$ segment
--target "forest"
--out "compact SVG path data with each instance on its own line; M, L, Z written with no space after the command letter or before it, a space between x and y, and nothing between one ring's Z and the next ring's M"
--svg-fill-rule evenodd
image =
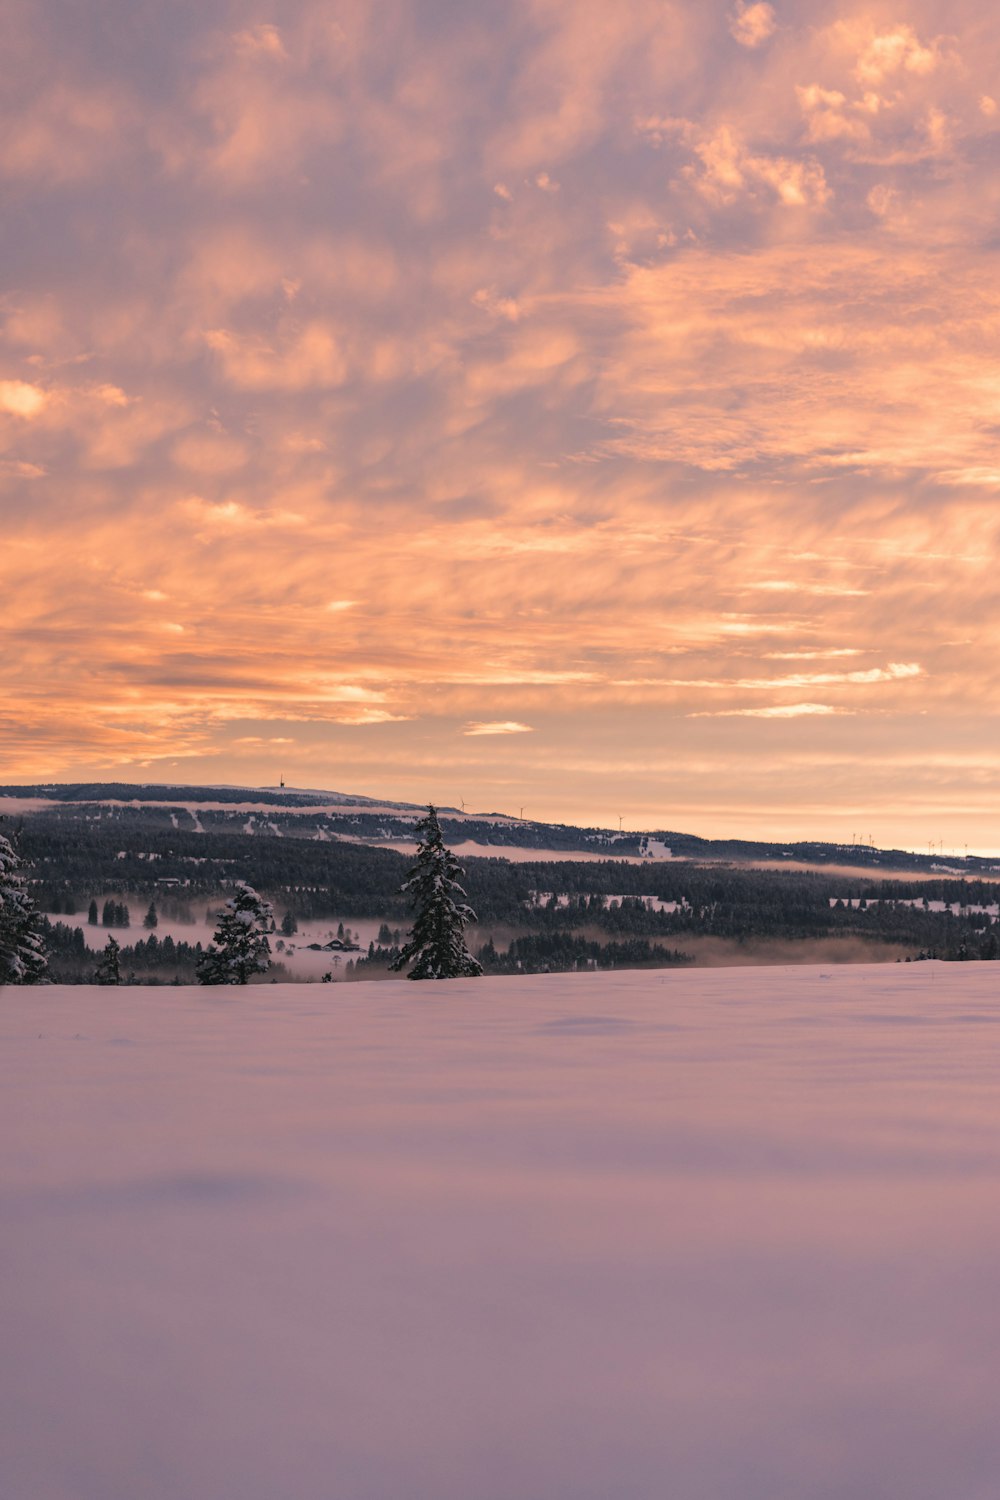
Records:
M770 940L802 947L839 939L846 957L852 941L865 945L860 956L998 958L997 884L983 879L846 874L841 871L759 868L746 864L684 860L513 861L498 857L464 859L464 885L476 916L477 951L488 973L711 961L712 940L738 953ZM273 902L280 921L367 918L405 928L410 914L401 887L412 861L403 853L346 839L256 836L228 821L214 827L207 811L199 813L200 831L182 826L168 808L100 808L70 804L26 817L19 831L20 850L30 874L33 898L45 917L54 978L89 980L92 961L79 928L59 917L84 912L100 896L102 925L114 927L122 946L122 970L142 982L189 982L202 947L138 928L151 901L178 915L225 895L236 880L245 880ZM348 977L371 977L387 970L396 948L379 940L344 968ZM280 951L271 977L283 977Z

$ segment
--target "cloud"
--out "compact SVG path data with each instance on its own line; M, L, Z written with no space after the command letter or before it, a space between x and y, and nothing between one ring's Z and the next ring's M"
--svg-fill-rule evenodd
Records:
M838 141L865 143L871 140L871 111L864 101L851 101L839 90L825 89L818 85L796 86L796 94L807 123L807 139L812 145Z
M262 392L275 390L298 391L339 386L346 379L347 367L339 341L327 323L317 319L302 328L289 328L276 344L258 335L240 335L225 329L214 329L205 333L205 342L219 356L225 379L239 390Z
M939 65L940 53L936 46L929 47L921 43L912 27L905 23L894 28L874 34L860 53L855 70L856 77L864 84L876 85L901 71L919 75L929 74Z
M853 685L869 685L907 680L922 675L924 669L917 663L891 663L885 668L860 669L855 671L790 674L782 677L755 678L751 677L729 678L645 678L623 679L620 686L658 686L678 688L716 688L730 690L756 690L799 689L816 686Z
M20 417L29 419L36 416L44 410L49 396L43 389L26 382L18 380L0 380L0 410Z
M288 61L288 54L284 46L279 29L273 24L263 23L235 34L233 41L236 52L245 57L263 56L284 61Z
M0 473L5 473L11 477L32 480L44 477L46 470L40 466L26 461L13 459L0 459Z
M528 733L532 732L532 726L514 721L489 721L485 722L473 722L466 725L462 733L467 736L489 736Z
M852 684L868 685L906 680L921 676L923 672L921 665L916 663L890 663L884 668L861 669L843 673L824 673L796 674L774 679L740 679L733 685L739 688L796 688L821 685Z
M730 33L740 45L753 49L759 47L773 35L777 28L777 19L773 6L760 0L756 3L747 4L745 0L738 0L735 10L730 17Z
M189 496L177 502L177 510L200 530L195 534L206 540L222 533L237 533L271 528L288 529L302 526L304 518L292 511L251 507L235 499L211 501L199 496Z
M173 444L171 452L174 463L180 467L203 475L226 474L244 466L248 457L247 449L240 441L223 433L204 431L185 434Z
M986 757L1000 706L995 348L1000 315L991 248L1000 194L994 146L1000 43L981 0L956 8L942 37L930 6L712 6L633 0L596 10L563 0L465 8L460 24L443 26L441 7L290 0L279 13L207 4L103 49L61 24L55 0L37 0L10 30L0 166L17 188L0 322L0 469L26 496L6 514L0 586L19 639L6 684L19 712L0 716L0 749L10 777L61 779L163 758L170 774L226 781L235 736L240 777L257 774L253 737L293 738L307 784L343 783L434 801L454 776L479 805L506 806L513 775L540 809L596 817L612 773L627 765L636 805L663 819L664 766L670 770L671 818L731 823L783 809L815 827L845 799L879 808L904 797L881 757L927 755L911 782L921 793L1000 811L986 773L959 766L953 738ZM765 775L735 723L761 717L782 773ZM518 740L462 728L522 724Z
M31 182L61 184L98 177L130 154L131 143L135 141L140 114L128 91L116 83L102 87L59 79L43 84L40 79L38 89L18 107L15 103L16 90L12 85L8 94L12 106L0 122L0 176Z
M495 288L479 288L474 294L472 299L475 305L491 316L504 319L510 322L517 322L521 316L521 308L516 299L500 295Z
M773 651L764 654L768 659L779 660L808 660L853 657L863 654L859 648L828 648L819 650Z
M857 598L865 596L870 590L864 588L850 587L839 584L823 583L807 580L764 580L748 583L747 589L765 592L848 598Z
M824 704L814 703L795 704L756 708L737 708L689 713L688 718L749 717L772 719L785 719L835 715L851 711Z
M682 167L682 175L711 204L730 205L745 197L761 196L761 189L767 189L766 200L776 199L783 206L823 208L833 196L822 165L814 156L798 157L751 149L733 124L723 123L708 132L695 123L685 120L675 121L652 117L639 123L640 132L655 139L671 133L692 153L697 163Z

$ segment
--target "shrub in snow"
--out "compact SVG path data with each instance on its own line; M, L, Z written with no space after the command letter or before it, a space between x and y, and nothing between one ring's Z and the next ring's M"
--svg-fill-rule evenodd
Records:
M203 985L245 985L253 974L266 972L270 965L270 946L268 934L275 929L271 905L245 882L237 882L235 895L228 901L219 919L213 942L198 961L197 970L198 982Z
M466 895L457 878L463 873L454 854L445 847L435 808L431 805L426 816L416 825L420 837L415 864L401 890L409 895L415 909L415 919L408 941L390 968L397 971L412 963L408 978L414 980L480 976L483 967L468 951L464 938L464 928L476 915L463 899Z
M0 984L27 985L47 982L47 960L42 934L41 919L28 893L23 872L23 863L15 844L0 833Z

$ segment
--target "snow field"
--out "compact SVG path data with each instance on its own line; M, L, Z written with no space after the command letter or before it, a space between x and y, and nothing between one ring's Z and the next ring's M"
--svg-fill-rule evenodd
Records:
M1000 1454L995 1395L1000 1366L1000 965L918 965L679 971L249 989L6 989L0 997L0 1307L6 1353L0 1368L0 1493L15 1500L705 1500L980 1500L995 1493Z

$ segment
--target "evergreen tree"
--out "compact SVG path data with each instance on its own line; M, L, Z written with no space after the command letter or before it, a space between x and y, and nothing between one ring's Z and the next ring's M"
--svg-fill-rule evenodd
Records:
M287 910L283 918L281 925L281 931L284 936L290 936L298 933L298 924L295 915L291 910Z
M29 895L23 871L23 863L15 843L0 833L0 984L27 985L47 982L47 959L44 942L42 920Z
M253 974L266 972L270 964L270 946L267 934L275 929L271 905L246 883L241 881L236 884L236 894L227 903L219 919L213 942L198 961L197 970L198 982L203 985L245 985Z
M435 808L431 804L426 815L416 827L421 839L418 845L416 862L402 888L410 897L415 909L415 918L409 939L390 968L397 971L412 963L408 978L415 980L480 976L483 972L481 964L467 951L463 931L467 923L475 920L475 912L462 899L466 895L457 878L463 873L454 855L445 847Z
M155 900L151 900L150 905L144 919L143 924L146 929L155 929L158 925L158 914L156 909Z
M116 925L116 904L109 897L103 905L102 914L102 925L107 928Z
M92 898L89 905L88 918L89 925L98 925L98 908L96 898Z
M116 986L121 984L120 959L120 946L115 938L110 936L94 975L95 984L106 986Z

